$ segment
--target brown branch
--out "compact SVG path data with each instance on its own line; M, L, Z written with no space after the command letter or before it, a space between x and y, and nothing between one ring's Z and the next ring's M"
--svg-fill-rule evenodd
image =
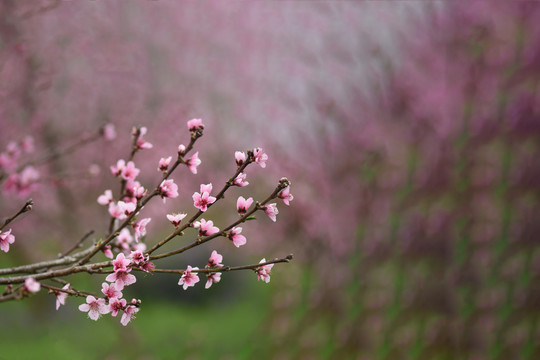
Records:
M30 200L27 200L23 207L15 214L12 216L6 219L2 225L0 227L0 231L4 229L5 227L19 216L24 213L31 210L34 203L33 203L32 199L28 199Z
M7 277L0 278L0 285L21 283L25 281L27 277L31 277L37 280L41 280L65 276L81 272L91 272L92 270L99 269L112 266L112 261L104 261L106 262L95 263L86 265L78 266L72 266L68 268L59 269L55 270L51 270L41 273L30 275L23 275L19 276Z
M91 230L86 234L69 249L63 253L58 256L59 258L63 258L76 249L81 246L82 243L90 236L94 233L94 230Z
M70 256L66 256L59 259L52 260L31 264L25 265L9 268L0 269L0 275L4 275L22 273L34 273L41 269L46 269L52 267L64 265L69 265L74 263L87 254L92 250L92 246L90 248Z
M41 283L41 287L49 289L50 293L61 292L66 293L70 295L82 297L92 296L97 297L96 295L91 293L77 290L72 288L64 289L57 287Z
M282 263L289 263L293 258L293 254L290 254L284 258L271 260L261 263L239 266L235 266L233 267L229 266L225 266L213 268L209 268L193 270L191 272L204 273L225 272L259 268L259 267L271 264ZM182 275L186 270L174 269L154 269L153 272L162 273L171 273L178 274ZM143 271L143 270L136 268L132 269L139 271Z

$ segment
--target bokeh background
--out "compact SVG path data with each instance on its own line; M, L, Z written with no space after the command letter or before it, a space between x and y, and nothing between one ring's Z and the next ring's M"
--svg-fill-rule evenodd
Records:
M107 168L128 153L130 127L145 124L154 149L140 154L135 163L144 170L143 183L154 183L158 158L172 155L180 142L187 143L186 120L200 116L207 125L199 149L203 162L197 177L185 172L174 177L182 186L180 199L166 205L177 211L190 208L190 196L200 183L222 183L234 170L233 151L262 146L270 155L267 169L251 169L249 193L263 197L283 175L289 178L295 198L288 209L281 204L276 225L264 218L244 228L249 244L237 250L222 241L160 266L203 265L214 247L234 265L295 253L294 263L274 267L271 284L256 283L252 273L230 274L210 290L199 288L182 291L173 276L142 277L127 296L142 298L144 308L126 329L110 316L93 323L77 310L79 299L71 299L56 313L53 296L42 293L22 303L1 304L0 358L215 359L540 359L540 248L539 244L540 136L540 4L530 1L340 1L210 1L84 2L3 0L0 4L0 150L31 133L38 153L65 146L73 139L108 122L115 123L119 137L112 143L97 143L40 168L41 180L33 195L36 210L12 226L18 238L9 255L0 254L2 266L52 257L89 230L106 229L107 215L94 199L113 184ZM149 227L149 242L168 233L161 206L144 210L156 215ZM11 213L23 199L3 190L0 206L3 216ZM232 199L244 192L231 195L229 208L213 209L212 217L222 222L234 217ZM99 289L100 280L83 275L72 279L81 286Z

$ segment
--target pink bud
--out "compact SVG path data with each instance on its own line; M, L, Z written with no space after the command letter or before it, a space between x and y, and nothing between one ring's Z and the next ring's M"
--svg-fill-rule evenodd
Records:
M168 157L166 158L161 158L158 165L158 171L165 172L167 172L169 164L170 164L172 157Z
M202 119L192 119L187 122L187 126L189 131L195 131L199 129L204 129L204 125L202 123Z
M245 152L237 151L235 153L235 157L236 163L239 167L240 166L247 160L247 156Z
M237 210L240 215L244 215L252 204L253 203L253 199L251 197L246 200L244 197L240 196L237 201Z
M41 284L31 277L25 279L25 289L30 292L35 293L39 292L40 288L41 288Z

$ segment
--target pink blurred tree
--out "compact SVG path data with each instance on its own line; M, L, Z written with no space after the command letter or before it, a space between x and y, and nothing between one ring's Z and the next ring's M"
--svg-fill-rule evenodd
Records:
M216 1L190 4L189 8L175 3L116 3L109 5L44 2L39 6L6 1L2 29L11 45L2 48L2 59L32 59L12 62L11 78L0 85L12 87L1 114L11 130L0 134L3 140L21 133L19 119L48 137L36 138L36 145L53 145L56 134L74 134L93 127L95 123L114 122L120 130L152 120L148 129L157 136L156 150L175 145L169 131L179 118L204 117L221 137L199 148L207 153L213 169L224 169L220 149L231 149L232 139L241 138L242 149L263 143L277 161L267 167L270 172L293 174L296 211L285 219L289 226L256 243L273 248L289 244L302 256L276 294L271 326L260 329L269 336L269 354L280 356L335 354L383 358L480 358L537 357L538 349L533 338L538 331L535 288L538 280L537 253L534 237L538 222L538 164L538 47L537 4L526 2L456 2L441 4L326 2L266 2L227 4ZM88 165L99 160L98 153L80 152ZM200 172L206 182L214 181L213 175ZM82 168L66 161L60 168ZM92 184L104 188L98 176ZM159 158L146 160L154 167Z

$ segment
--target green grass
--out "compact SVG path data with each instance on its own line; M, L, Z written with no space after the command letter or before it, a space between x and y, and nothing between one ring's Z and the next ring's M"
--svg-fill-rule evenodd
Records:
M0 311L1 324L0 329L0 359L155 359L246 359L256 357L253 353L257 339L254 335L266 318L270 287L257 282L251 288L245 289L237 301L207 303L203 305L193 305L180 302L159 302L154 299L144 302L136 319L126 327L121 326L119 319L106 315L96 322L87 319L86 315L76 310L82 299L69 298L66 306L55 312L52 296L48 295L52 301L44 301L45 294L39 294L36 298L14 303L2 304Z

